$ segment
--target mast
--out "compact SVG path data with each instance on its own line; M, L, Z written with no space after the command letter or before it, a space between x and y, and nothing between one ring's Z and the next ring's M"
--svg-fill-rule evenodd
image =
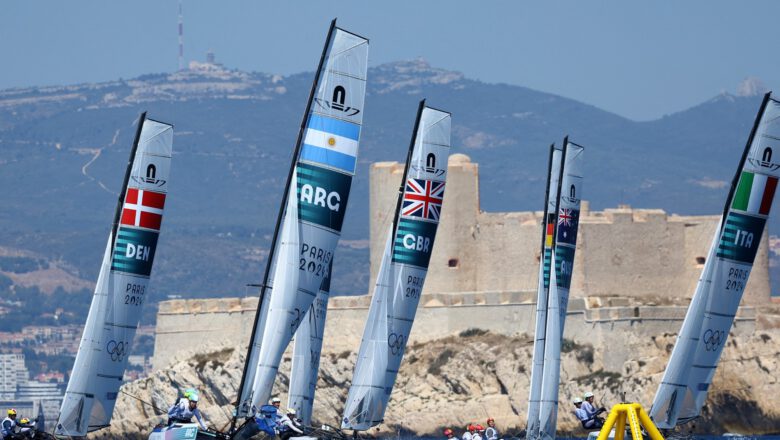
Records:
M146 119L147 112L143 111L138 120L136 133L128 161L121 191L118 198L113 221L111 234L112 240L111 247L114 248L121 213L125 198L127 189L140 139L143 126Z
M396 209L392 225L392 236L395 237L398 221L400 214L402 201L408 175L409 168L412 160L414 147L417 141L417 134L423 110L425 107L425 99L422 99L419 104L409 148L405 165L404 172L399 188L397 199Z
M277 244L278 237L290 191L292 180L300 152L304 131L311 111L311 107L321 77L321 73L333 33L336 28L336 17L331 22L309 95L297 138L277 218L262 282L260 286L261 291L246 356L243 372L238 390L238 396L235 414L231 422L231 432L235 427L238 416L238 409L242 403L241 397L246 386L246 372L250 364L252 347L255 342L258 325L261 317L264 312L264 303L268 280Z
M545 272L548 264L545 245L550 224L548 220L551 215L550 208L550 187L553 181L554 161L556 151L554 142L550 147L543 209L540 257L540 264L538 284L534 341L532 356L532 366L529 390L529 406L527 420L526 435L532 438L538 437L539 425L541 382L544 363L543 364L544 345L546 341L544 337L547 317L547 299L549 286L545 288ZM559 170L563 164L559 159ZM552 257L552 241L550 251Z

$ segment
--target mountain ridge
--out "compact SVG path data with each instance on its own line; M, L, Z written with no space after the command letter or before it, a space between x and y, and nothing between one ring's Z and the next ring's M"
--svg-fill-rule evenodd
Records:
M302 73L286 76L205 66L201 70L153 74L101 83L0 90L0 182L6 189L0 200L8 209L0 211L0 245L30 251L76 267L76 278L95 280L134 130L132 125L141 110L175 125L172 191L162 233L152 289L157 300L169 295L222 296L245 292L245 283L259 282L279 201L313 73ZM586 147L585 198L594 210L626 203L641 207L652 207L683 214L710 214L720 212L727 189L759 105L759 98L719 95L689 109L651 121L637 122L579 101L519 86L483 82L415 60L383 64L369 69L363 136L343 237L346 244L368 239L368 166L375 161L404 160L418 100L427 97L430 104L453 112L453 153L465 153L481 165L481 208L488 211L535 211L542 204L547 146L567 134ZM344 294L364 293L368 288L368 250L363 246L341 245L334 269L334 292Z

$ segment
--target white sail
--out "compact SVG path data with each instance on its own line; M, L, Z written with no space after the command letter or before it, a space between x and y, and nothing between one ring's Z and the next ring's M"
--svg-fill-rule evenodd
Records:
M109 237L89 312L64 399L62 403L55 432L59 435L78 437L109 425L131 349L130 345L133 340L148 293L149 282L167 194L172 147L173 129L171 125L141 117L135 153L132 157L121 204L118 208L114 227Z
M549 439L555 438L557 421L558 397L560 374L560 354L572 275L579 219L580 203L582 191L584 148L566 139L564 143L563 160L563 172L558 192L559 202L556 230L554 236L555 243L553 252L554 270L551 270L551 279L547 304L546 341L544 352L544 367L543 371L540 412L540 438Z
M328 305L330 286L330 276L328 276L309 309L295 335L288 399L288 407L296 410L298 416L303 422L305 426L311 426L312 419L314 398L316 387Z
M335 20L330 29L297 148L294 163L281 220L280 233L276 240L257 321L250 343L247 365L240 388L237 416L245 416L268 400L271 394L281 357L328 275L331 261L339 239L352 181L356 169L359 140L362 122L367 68L368 40L335 27Z
M554 242L554 229L557 223L558 201L558 183L560 179L562 151L552 145L550 149L550 156L547 180L547 191L545 195L545 208L542 221L542 241L537 293L537 301L534 346L529 394L529 407L527 417L526 437L532 439L538 437L540 425L540 410L542 379L542 375L544 368L544 353L546 337L547 303L551 279L552 253Z
M668 429L697 417L700 413L746 286L769 214L780 172L780 163L775 156L774 146L780 138L780 103L766 94L735 177L725 209L693 298L652 406L650 414L659 428Z
M399 195L397 214L388 236L350 389L342 422L343 429L365 430L381 422L398 372L420 298L434 242L443 200L447 171L447 160L450 144L451 117L449 113L425 107L423 102L420 109L403 183L404 189Z

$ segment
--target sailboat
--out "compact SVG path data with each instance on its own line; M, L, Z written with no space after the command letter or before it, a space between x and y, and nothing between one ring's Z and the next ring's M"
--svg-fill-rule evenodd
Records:
M239 437L247 437L257 429L251 416L269 399L282 355L319 292L327 288L333 257L340 235L353 177L357 166L357 155L363 115L367 68L368 40L360 36L337 27L334 19L329 29L296 144L272 240L272 245L261 288L260 299L251 335L244 370L238 392L237 406L230 430L235 433L240 418L246 419L238 427Z
M769 214L780 173L780 163L774 155L774 149L780 136L780 103L767 93L764 98L733 179L718 227L715 232L709 253L679 335L651 408L650 415L660 429L670 429L693 420L699 416L745 289Z
M547 306L551 276L552 251L554 247L558 208L558 184L562 172L561 161L562 151L551 144L548 163L548 170L542 226L541 256L540 260L537 295L534 348L532 356L532 364L529 394L529 406L527 414L526 437L530 439L538 437L540 430L540 416L542 373L544 369L544 352L546 336Z
M366 430L382 422L387 405L404 353L424 284L440 217L447 174L447 161L450 145L451 117L449 113L426 106L423 99L419 107L398 198L394 219L389 230L352 381L348 394L341 429Z
M55 428L55 435L83 438L88 433L109 426L131 350L131 345L140 320L142 307L147 302L149 283L168 191L173 135L173 125L147 118L143 112L139 119L133 145L115 210L113 224L108 239L94 293L79 347Z
M536 333L533 356L532 377L529 401L529 413L526 439L554 439L556 434L560 369L560 355L576 246L583 178L583 166L584 148L565 137L562 152L551 146L543 232L542 255L540 262L540 279L538 283L538 295Z

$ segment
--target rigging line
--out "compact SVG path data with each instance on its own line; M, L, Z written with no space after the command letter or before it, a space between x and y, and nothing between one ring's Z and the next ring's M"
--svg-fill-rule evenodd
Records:
M167 414L167 411L165 411L159 408L152 403L144 400L123 390L120 389L119 392L130 397L139 401L144 404L151 406L154 410L161 412L163 414Z

